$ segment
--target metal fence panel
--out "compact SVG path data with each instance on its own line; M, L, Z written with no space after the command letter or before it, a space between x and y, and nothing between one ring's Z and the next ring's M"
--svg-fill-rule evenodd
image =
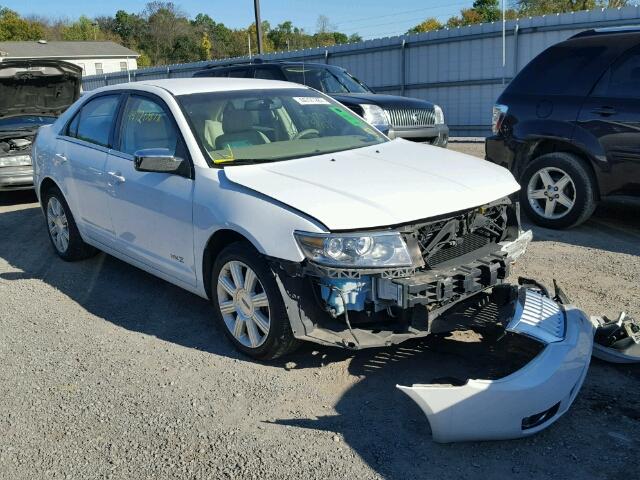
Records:
M502 23L498 22L410 35L383 38L357 43L262 55L265 60L301 60L326 63L342 66L380 93L400 94L429 100L442 106L452 135L469 136L484 136L490 132L491 107L509 80L533 58L547 47L589 28L640 24L640 8L635 6L613 9L600 9L573 13L532 17L506 22L506 66L502 67ZM209 65L220 65L249 60L248 56L232 59L155 67L135 71L83 77L83 90L132 81L190 77L195 72Z

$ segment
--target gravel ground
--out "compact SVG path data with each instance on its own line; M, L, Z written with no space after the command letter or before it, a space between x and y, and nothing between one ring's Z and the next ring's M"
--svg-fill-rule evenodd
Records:
M56 258L48 242L43 219L32 194L15 193L0 195L0 475L1 479L96 478L132 479L269 478L313 479L410 478L464 479L469 478L638 478L636 461L640 438L640 366L615 366L594 360L583 388L571 410L551 428L531 438L513 441L441 445L432 443L426 418L414 403L393 387L397 384L423 383L452 372L476 377L491 362L481 344L470 342L462 351L431 341L413 341L394 348L351 353L308 345L289 357L263 365L238 355L212 323L208 302L104 254L71 265ZM623 309L640 315L640 202L613 202L604 203L590 222L566 233L534 228L535 240L514 274L534 277L548 283L556 277L574 302L589 312L614 314ZM453 143L450 148L482 156L482 144Z

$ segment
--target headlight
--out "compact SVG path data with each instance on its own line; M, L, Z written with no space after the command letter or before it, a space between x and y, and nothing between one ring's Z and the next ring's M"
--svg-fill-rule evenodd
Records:
M434 105L435 123L436 124L444 124L445 122L444 115L443 111L441 107L437 105Z
M0 157L0 167L24 166L31 165L31 159L30 155L17 155L13 156L8 156Z
M378 126L386 126L390 125L390 122L387 113L380 107L376 105L366 104L360 104L363 111L363 118L368 122L373 125Z
M413 265L406 243L398 232L384 232L332 234L321 234L301 232L294 232L295 237L300 247L307 258L312 261L325 266L351 268L401 267Z

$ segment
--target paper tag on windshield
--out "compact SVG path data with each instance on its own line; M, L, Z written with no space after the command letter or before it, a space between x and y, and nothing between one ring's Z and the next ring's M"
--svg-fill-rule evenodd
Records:
M330 102L325 99L321 97L293 97L293 99L297 102L302 105L321 105L330 104Z

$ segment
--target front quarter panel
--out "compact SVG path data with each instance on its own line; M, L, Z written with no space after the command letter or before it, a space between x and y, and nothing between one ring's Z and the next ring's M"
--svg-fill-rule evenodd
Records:
M199 268L198 276L201 280L198 285L203 285L203 277L202 266L204 251L210 238L216 231L224 229L235 231L249 240L260 253L271 257L299 263L305 259L296 242L292 232L297 230L321 233L326 230L322 224L298 211L254 191L229 181L226 177L223 169L196 167L196 185L194 195L194 210L193 215L195 243L196 264ZM243 168L242 166L226 168Z

